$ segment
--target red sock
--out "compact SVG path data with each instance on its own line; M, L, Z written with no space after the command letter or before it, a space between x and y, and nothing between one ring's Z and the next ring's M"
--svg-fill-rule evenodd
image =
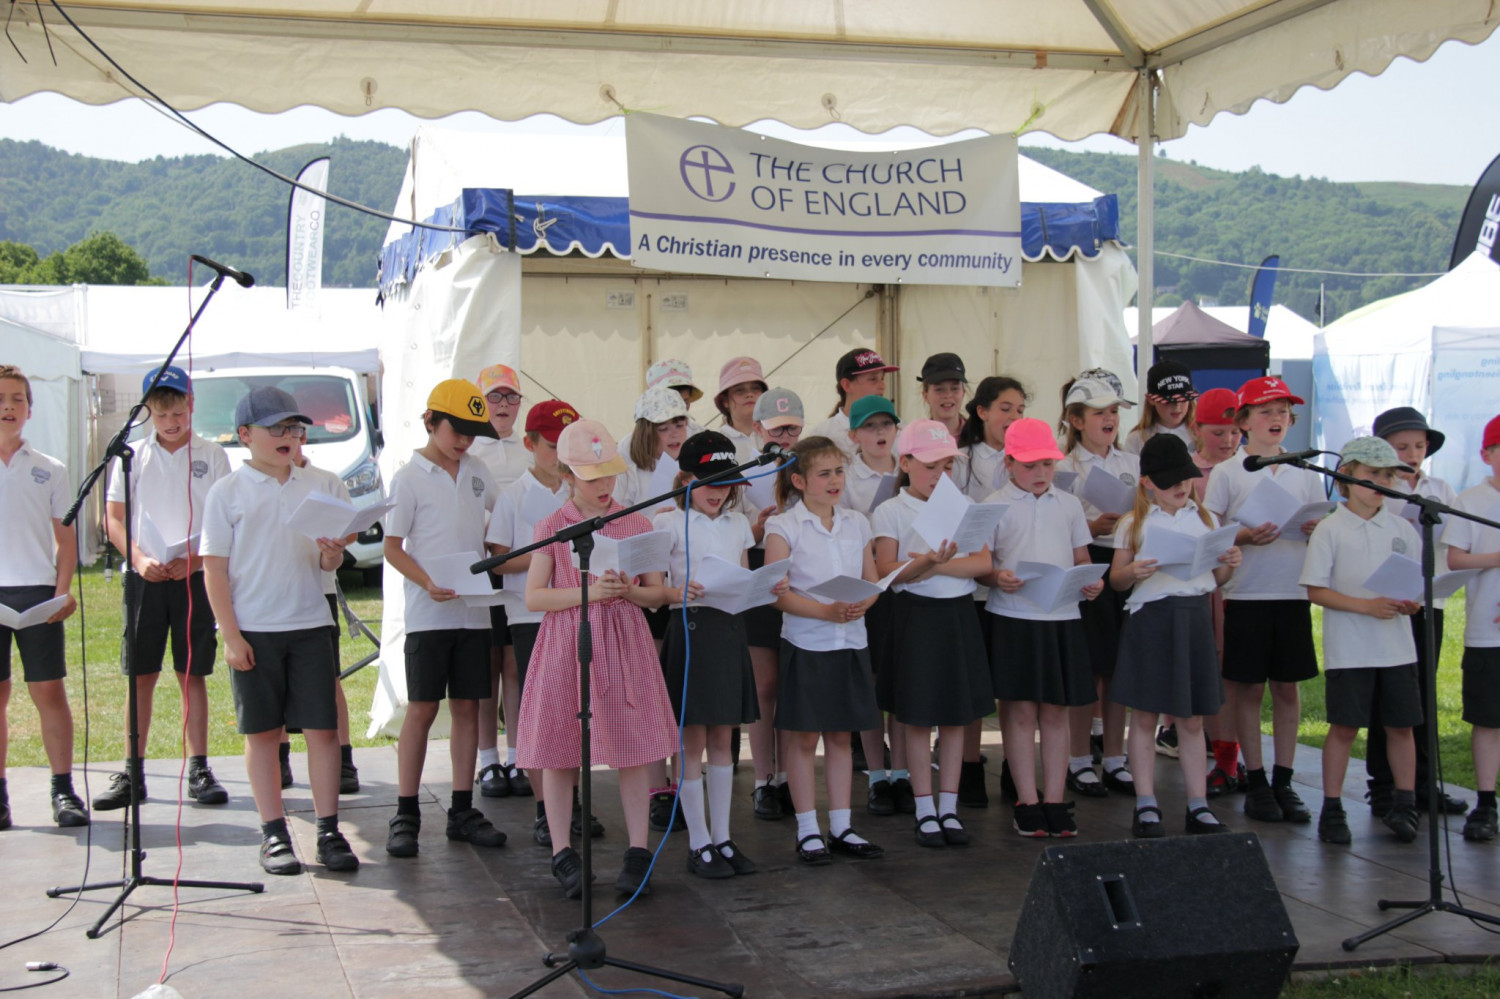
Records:
M1239 754L1239 743L1216 740L1212 743L1214 754L1215 766L1232 777L1236 773Z

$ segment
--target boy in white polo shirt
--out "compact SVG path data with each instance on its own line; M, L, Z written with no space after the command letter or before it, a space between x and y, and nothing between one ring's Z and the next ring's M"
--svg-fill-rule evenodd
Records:
M339 760L335 698L336 679L328 630L332 622L322 591L322 572L340 566L346 540L320 537L316 542L287 526L287 518L317 486L314 478L294 465L294 438L304 437L311 420L299 412L292 395L272 385L250 391L237 405L235 419L239 439L251 455L241 467L214 485L207 496L201 542L206 590L218 624L231 674L238 730L245 737L247 773L262 825L261 865L269 874L290 875L301 871L286 824L278 763L278 747L283 727L301 728L308 746L309 774L316 815L316 860L332 871L353 871L360 863L338 828Z
M70 491L66 466L26 444L21 432L31 413L32 394L28 378L15 366L0 364L0 522L6 525L5 557L0 560L0 602L19 612L58 597L66 600L46 622L17 631L0 625L0 830L11 825L5 774L5 753L8 746L7 710L11 688L11 643L14 635L29 693L38 710L44 747L51 767L51 796L54 821L61 827L87 826L90 817L72 786L73 721L64 686L66 671L63 621L74 612L77 603L69 593L77 559L76 535L60 523L69 508Z
M135 571L124 575L126 585L137 592L124 594L126 608L137 601L136 646L130 659L135 681L140 755L144 757L150 729L155 690L169 643L187 718L188 796L203 805L226 804L228 795L208 766L208 700L206 678L212 673L217 649L213 615L204 586L201 558L192 543L184 556L163 564L150 549L143 526L147 521L160 541L170 544L201 532L206 495L213 484L231 472L224 448L197 435L192 429L193 401L191 382L181 367L167 366L153 389L156 368L144 375L142 388L151 418L151 433L135 447L130 493L132 521L130 560ZM106 529L115 549L126 552L126 485L118 459L111 472L106 505ZM112 775L109 788L92 800L95 810L114 810L131 804L132 784L128 769ZM137 801L146 799L145 780L134 793Z
M1384 496L1369 487L1339 483L1338 490L1347 500L1313 530L1300 579L1312 603L1324 607L1323 637L1328 733L1322 752L1323 805L1318 824L1319 839L1326 843L1347 844L1352 840L1340 798L1352 744L1360 729L1376 721L1384 727L1395 788L1392 807L1381 818L1403 843L1415 840L1418 828L1415 795L1415 750L1412 729L1422 718L1414 641L1407 617L1422 609L1419 603L1382 596L1365 588L1364 583L1393 553L1421 559L1421 540L1407 521L1384 509ZM1395 472L1412 472L1385 440L1369 436L1352 439L1341 451L1339 472L1389 488L1395 484Z
M1479 843L1497 838L1496 778L1500 768L1500 615L1500 529L1455 517L1447 518L1448 568L1483 570L1465 588L1467 614L1464 638L1462 704L1464 721L1472 725L1471 743L1479 799L1468 815L1463 831L1464 839ZM1496 416L1484 427L1480 455L1493 474L1459 494L1455 508L1494 521L1500 521L1500 416Z
M415 857L421 820L418 797L429 732L444 696L449 697L452 794L446 837L485 847L502 847L507 837L473 806L478 704L491 693L489 653L489 615L486 607L472 607L430 576L423 562L457 553L478 561L485 549L486 520L497 491L485 465L467 454L476 437L495 437L484 398L476 385L458 378L440 382L430 393L423 420L429 439L392 477L390 498L396 504L385 520L384 558L387 566L399 572L404 578L405 667L408 702L398 744L399 789L396 815L390 820L386 850L393 857Z

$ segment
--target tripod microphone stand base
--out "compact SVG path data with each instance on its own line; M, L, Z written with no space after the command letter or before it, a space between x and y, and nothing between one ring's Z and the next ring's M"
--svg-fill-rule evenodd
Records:
M633 962L608 957L604 941L592 928L587 927L570 932L568 936L569 945L566 956L548 952L543 959L543 965L554 970L513 995L510 999L520 999L533 994L555 980L575 970L595 970L601 967L615 967L662 979L720 992L737 999L743 995L744 989L740 984L716 982Z
M1470 909L1442 899L1425 899L1418 901L1394 901L1382 899L1377 902L1379 910L1404 909L1412 910L1387 923L1354 937L1344 940L1341 947L1346 951L1352 951L1362 944L1375 937L1394 930L1401 926L1434 912L1445 912L1500 927L1500 918Z
M189 888L201 888L260 893L264 891L263 883L248 883L189 880L175 880L142 875L135 875L124 879L67 887L55 887L47 889L46 894L50 899L81 892L114 888L121 889L120 893L99 918L86 932L88 939L97 939L101 934L104 926L115 912L122 906L136 888L150 886Z

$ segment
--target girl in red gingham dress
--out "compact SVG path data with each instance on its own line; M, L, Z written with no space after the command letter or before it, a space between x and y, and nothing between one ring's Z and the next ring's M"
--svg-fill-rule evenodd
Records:
M664 759L677 748L676 725L654 645L642 609L660 606L670 597L661 572L647 573L633 579L610 572L589 577L589 610L593 653L590 682L592 762L616 768L629 841L616 887L620 892L647 894L649 781L647 765ZM532 553L526 584L527 609L544 612L520 707L518 762L523 769L542 769L547 822L552 833L552 870L569 898L582 894L581 860L570 842L573 790L581 758L580 706L577 649L580 575L572 560L571 545L558 542ZM611 497L616 477L625 467L607 430L597 421L581 420L565 427L557 442L559 463L572 498L558 511L537 524L535 538L540 541L566 526L622 509ZM619 540L652 530L647 518L635 514L607 523L600 533Z

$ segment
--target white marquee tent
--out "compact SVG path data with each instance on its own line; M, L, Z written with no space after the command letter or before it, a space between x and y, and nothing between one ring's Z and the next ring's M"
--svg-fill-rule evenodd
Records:
M1477 455L1484 426L1500 409L1500 266L1478 251L1452 271L1420 289L1375 302L1332 323L1315 338L1315 446L1336 451L1353 435L1369 432L1377 413L1394 406L1411 405L1426 414L1430 423L1448 436L1442 450L1428 463L1431 473L1462 489L1489 474Z

